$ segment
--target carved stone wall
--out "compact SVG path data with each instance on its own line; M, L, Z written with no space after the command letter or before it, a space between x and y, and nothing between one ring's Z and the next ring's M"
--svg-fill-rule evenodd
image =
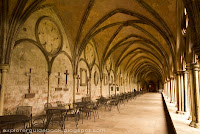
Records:
M73 82L73 72L77 69L72 67L74 60L78 59L72 59L73 50L71 46L75 44L70 44L70 37L67 36L67 32L60 18L54 11L53 7L43 7L35 12L30 16L19 30L16 40L15 48L12 49L12 53L9 72L8 72L6 92L5 90L4 114L11 114L15 113L17 106L33 106L33 116L45 113L44 112L44 105L47 101L49 93L49 102L56 106L56 101L62 101L66 103L73 103L73 99L76 100L85 97L91 93L91 99L95 100L101 95L100 86L100 76L103 75L102 88L102 95L107 97L111 94L115 94L115 85L114 65L111 57L109 57L103 70L103 72L100 72L100 59L96 48L98 43L93 39L91 39L85 49L82 53L78 62L78 68L74 84ZM31 98L25 98L25 94L29 93L30 89L30 93L35 93L35 96ZM118 93L125 88L125 83L119 89ZM120 85L120 78L117 78L117 84ZM67 80L67 86L66 83L66 70L68 71ZM114 87L112 93L110 91L110 86ZM75 98L73 98L73 91L75 91ZM87 78L91 79L87 84ZM75 87L73 90L73 83ZM29 89L29 82L30 82L30 88ZM78 94L77 91L77 87L78 85ZM78 75L80 79L77 79ZM49 79L49 85L47 84ZM47 91L49 86L49 92ZM86 93L88 88L88 94ZM50 74L48 78L48 73ZM30 73L31 68L31 75Z
M44 103L47 101L47 86L48 82L47 77L48 76L47 69L47 63L43 54L35 45L27 42L23 42L25 43L21 43L14 49L11 61L10 67L7 78L7 85L5 93L5 102L4 100L5 105L4 108L5 114L10 114L15 112L18 105L23 106L28 105L33 106L33 114L39 114L43 112ZM29 76L25 75L30 72L29 71L30 67L31 69L31 93L35 93L35 97L33 98L25 98L25 94L29 93L28 92L29 86Z
M38 10L31 15L20 29L18 35L16 39L16 47L12 51L10 66L8 73L7 81L7 85L5 93L4 110L4 114L10 114L15 113L17 106L22 106L28 105L33 107L33 116L44 113L44 105L47 101L48 91L48 72L51 72L49 79L49 102L56 106L56 101L64 101L65 103L72 102L72 88L73 74L72 65L70 60L71 54L68 38L64 29L61 21L57 15L51 7L45 7ZM41 42L40 35L43 31L39 31L37 28L40 23L39 23L42 18L47 18L47 22L52 24L45 27L47 31L48 30L52 31L52 34L46 33L43 38L43 42ZM53 51L54 55L50 55L46 48L42 46L47 40L49 45L54 47L54 45L61 45L58 51ZM25 98L25 94L29 93L28 92L29 86L29 78L28 74L30 70L31 67L31 83L30 81L31 89L31 93L35 93L35 97L31 98ZM61 76L60 80L60 84L59 86L63 89L60 91L54 91L58 86L58 78L56 78L59 71ZM69 73L67 85L66 87L66 75L64 74L67 69ZM55 40L57 36L59 41ZM58 28L58 31L54 30ZM62 54L58 54L62 52Z
M71 63L69 59L66 55L62 54L60 54L55 60L52 67L52 73L50 79L50 102L55 103L57 101L62 101L66 103L72 103L73 101L72 95L73 93L73 87L72 89L73 81L73 72ZM58 74L59 72L61 77L60 79L60 83L58 86ZM67 80L67 86L66 83L66 70L68 71ZM63 89L60 91L56 91L56 87L57 89L58 87Z

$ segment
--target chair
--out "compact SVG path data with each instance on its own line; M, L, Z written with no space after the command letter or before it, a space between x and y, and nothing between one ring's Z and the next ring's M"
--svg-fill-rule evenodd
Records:
M82 125L83 123L83 113L85 113L87 118L88 120L88 118L91 114L92 112L94 117L94 123L95 121L95 117L94 108L94 104L90 102L91 103L87 103L84 105L85 106L81 108L80 111L82 115Z
M52 104L50 103L45 103L44 106L44 110L46 111L48 107L52 107Z
M32 124L32 106L18 106L16 112L17 115L26 115L29 119L29 126L33 125ZM24 125L25 127L25 124Z
M94 103L93 108L94 112L98 118L99 120L99 116L98 109L100 105L100 102L96 101L98 102Z
M42 116L37 116L37 117L33 119L32 124L32 125L29 129L29 130L32 129L32 130L35 129L33 130L39 129L37 130L41 129L39 130L44 130L46 129L46 123L47 125L46 120L46 116L40 115ZM44 134L47 132L44 131L44 133ZM33 132L29 132L30 134Z
M49 112L51 111L47 112L48 110L48 108L52 107L52 104L50 103L45 103L44 105L44 109L46 112L46 118L49 118L51 115L51 119L50 122L46 123L49 124L51 122L53 126L54 121L55 122L59 122L59 125L62 120L62 118L63 114L58 110L54 110L54 113L51 112L53 111Z
M117 106L117 109L120 114L119 107L119 99L113 99L109 101L108 104L107 104L110 109L111 112L112 106Z
M77 129L78 123L78 117L77 110L74 108L72 109L67 110L66 114L65 115L65 119L66 117L68 122L68 117L74 118L75 124Z

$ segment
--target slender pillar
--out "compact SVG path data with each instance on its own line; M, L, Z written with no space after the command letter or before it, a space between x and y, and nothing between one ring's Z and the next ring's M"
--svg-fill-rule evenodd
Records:
M184 106L184 112L187 112L188 110L188 71L185 71L184 74L184 103L185 101Z
M89 94L90 100L92 100L92 96L91 85L91 74L89 77L89 84L88 82L89 86Z
M167 82L165 81L164 86L164 90L165 92L164 91L166 97L167 95Z
M177 79L175 77L174 82L174 102L177 106L177 85L176 82L177 84Z
M178 71L177 74L177 82L176 87L177 91L176 89L177 97L177 112L175 113L179 113L177 114L182 113L181 110L181 76L182 72L180 71Z
M184 80L184 71L178 71L177 74L177 86L176 84L177 88L177 109L178 107L177 113L180 114L184 114L185 110L185 92L184 83L185 85Z
M114 87L115 91L115 97L116 95L116 83ZM120 86L121 85L117 86L120 87Z
M165 83L165 87L164 85L165 89L165 94L167 97L167 80Z
M4 106L4 99L6 84L6 78L7 72L9 68L9 66L4 64L2 64L1 66L0 64L0 68L2 72L1 79L1 91L0 106L0 116L4 115L3 114Z
M192 74L191 80L192 84L191 82L192 87L191 90L192 108L192 120L190 124L190 126L197 128L199 128L200 126L200 118L199 113L200 115L199 99L199 81L198 77L199 65L197 64L191 64L191 73L192 71L191 75Z
M73 76L73 104L75 101L76 94L75 96L76 92L76 88L75 90L76 86L75 87L76 83L76 79L77 75L75 73Z
M192 71L191 73L191 68L189 63L186 64L187 79L187 112L189 113L188 118L188 120L191 120L192 118L192 105L191 92L191 88L192 90L191 85L191 79L192 73L191 75Z
M167 86L168 90L167 94L169 99L171 98L170 91L171 90L170 87L171 89L170 82L170 78L167 82Z
M170 91L171 94L170 103L173 103L174 101L174 78L172 78L174 77L170 78L170 82L171 92Z
M183 74L184 72L180 75L181 79L181 83L180 81L181 85L181 110L182 114L183 114L185 106L185 104L184 97L185 99L184 94L184 79Z
M103 92L102 94L102 83L103 79L100 79L100 94L102 97Z
M50 79L51 73L52 72L48 71L48 85L47 98L47 103L49 103L50 99L51 92L50 91Z

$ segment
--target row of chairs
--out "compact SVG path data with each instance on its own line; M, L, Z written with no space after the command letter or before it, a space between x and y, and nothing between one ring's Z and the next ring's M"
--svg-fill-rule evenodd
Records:
M101 105L104 105L106 110L107 108L110 112L112 108L114 106L116 106L119 113L120 113L119 106L120 108L120 104L124 104L125 106L125 102L127 102L135 98L135 97L140 95L144 93L144 91L134 91L136 92L132 92L124 93L116 95L112 95L108 98L106 98L102 96L98 99L98 103Z
M78 122L82 117L82 125L83 123L83 119L85 116L88 120L89 117L90 119L93 113L94 121L95 123L95 117L98 117L99 119L99 115L98 110L100 106L104 105L105 107L106 110L107 108L110 112L112 108L112 107L116 106L119 113L120 113L119 106L120 108L120 104L124 104L130 100L135 98L135 97L144 93L144 91L137 91L135 92L123 93L121 94L112 96L108 98L106 98L102 96L96 101L98 102L91 102L89 98L85 97L82 98L82 103L80 103L81 105L74 104L72 105L63 103L62 101L57 101L57 107L64 107L66 108L66 112L63 114L55 114L52 118L51 122L47 122L48 115L47 114L39 116L35 118L32 117L32 107L30 106L21 106L17 107L17 109L16 114L23 115L25 115L29 117L29 121L27 126L25 127L27 128L38 129L42 129L46 128L48 124L46 123L52 123L57 122L59 123L64 120L63 119L63 117L65 122L65 119L69 120L69 118L74 118L75 123L76 127L78 126ZM44 106L44 110L46 111L49 109L47 108L53 107L51 103L45 103Z

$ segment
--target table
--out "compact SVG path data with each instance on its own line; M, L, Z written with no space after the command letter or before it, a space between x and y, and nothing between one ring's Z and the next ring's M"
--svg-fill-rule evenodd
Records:
M78 107L76 107L77 109L82 108L89 103L87 102L74 102L76 103L72 103Z
M46 130L48 128L50 123L53 119L53 116L56 115L58 116L59 122L61 126L61 129L64 129L65 127L65 116L67 112L67 109L64 107L49 107L46 109L47 121L45 128Z
M6 127L10 129L14 128L14 126L15 124L24 123L24 129L25 127L25 123L28 122L30 123L30 118L28 116L24 115L3 115L5 116L0 116L0 127Z

